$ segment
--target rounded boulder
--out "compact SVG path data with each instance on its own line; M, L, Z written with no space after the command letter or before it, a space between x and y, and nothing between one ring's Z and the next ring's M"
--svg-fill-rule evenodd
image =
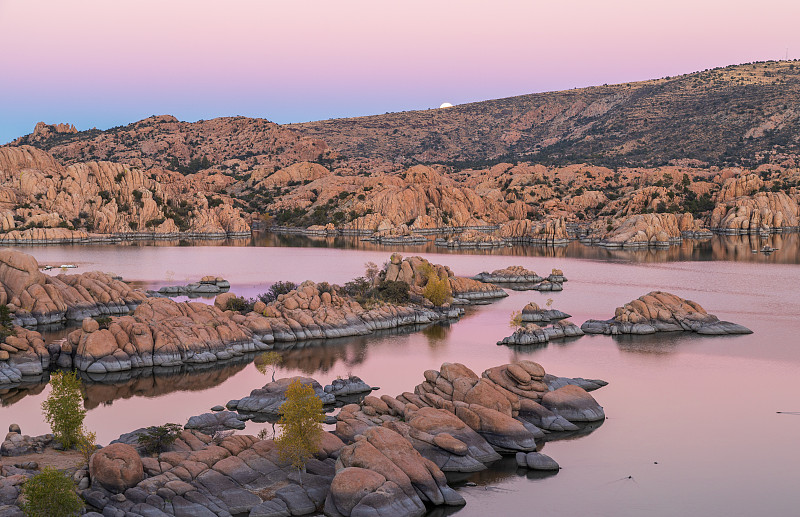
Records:
M115 443L101 449L92 455L89 464L89 471L92 482L100 485L111 492L120 493L137 485L144 477L143 463L138 453L132 446L122 443Z

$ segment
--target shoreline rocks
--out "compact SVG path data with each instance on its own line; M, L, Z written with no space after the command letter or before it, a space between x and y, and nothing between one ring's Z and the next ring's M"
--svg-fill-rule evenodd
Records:
M213 297L224 292L227 292L230 288L230 283L226 280L220 277L210 276L205 276L198 282L191 283L186 285L170 286L165 286L158 289L158 294L170 297L178 296L201 297Z
M748 334L753 333L749 328L733 323L719 320L716 316L708 314L698 303L665 292L654 291L616 309L614 318L607 320L589 320L580 327L586 334L608 334L612 335L625 334L652 334L658 332L689 331L705 335Z
M405 258L395 252L390 258L388 265L375 280L398 281L407 283L410 287L411 294L421 297L429 275L437 275L439 279L448 281L454 304L462 304L481 303L508 296L502 288L493 284L481 282L468 278L455 276L449 267L431 263L422 257L416 256Z
M533 323L527 324L519 328L511 335L496 343L499 345L531 345L547 343L552 340L583 336L585 331L567 319L563 320L554 322L551 326L541 327Z
M6 304L13 315L14 323L23 326L34 326L61 322L65 320L80 321L87 317L124 314L133 310L147 298L145 293L132 288L127 284L106 273L92 272L72 275L60 274L56 276L46 275L39 270L39 265L34 257L15 250L5 249L0 251L0 304Z
M535 273L521 266L510 266L503 269L495 270L491 272L482 272L472 278L478 281L490 283L528 283L535 284L543 281L544 279Z
M547 322L570 318L572 316L556 309L542 309L534 302L529 302L523 309L520 315L522 323L536 323Z

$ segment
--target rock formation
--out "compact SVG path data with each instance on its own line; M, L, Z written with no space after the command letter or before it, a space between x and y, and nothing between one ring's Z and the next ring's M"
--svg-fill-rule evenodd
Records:
M571 317L570 315L556 309L542 309L534 302L530 302L522 310L520 315L522 323L539 323L565 319Z
M404 258L398 254L393 254L385 270L380 273L379 279L382 280L406 282L410 287L412 293L420 296L424 287L427 283L429 275L437 275L440 279L448 281L451 293L454 299L454 303L463 303L480 302L508 296L500 287L468 278L455 276L453 272L446 266L432 264L427 260L417 256Z
M707 335L740 334L748 334L753 332L738 324L719 320L716 316L708 314L698 303L664 292L654 291L616 309L614 318L607 320L589 320L580 327L587 334L652 334L656 332L689 331Z
M577 325L568 320L564 319L563 320L554 322L549 326L542 327L533 323L526 324L517 329L512 335L505 338L497 343L499 345L526 345L543 344L556 339L561 339L569 337L578 337L585 334Z
M607 233L597 244L606 247L633 247L666 246L680 243L683 237L705 237L711 235L709 231L701 226L698 221L694 220L691 214L686 213L679 216L671 213L650 213L632 215L622 220L620 224Z
M83 162L64 167L46 152L29 146L0 148L0 241L10 244L52 242L101 242L110 238L173 237L224 237L230 235L249 235L250 227L238 209L233 207L231 198L220 191L232 181L229 177L209 178L191 177L163 169L152 169L145 171L134 165L101 161Z
M501 283L539 283L544 279L534 272L527 269L521 266L510 266L503 269L495 270L491 272L482 272L472 278L482 282Z
M127 284L106 273L94 272L72 275L61 274L56 276L49 276L40 272L38 262L31 256L15 250L0 250L0 304L7 305L17 323L29 326L59 322L66 320L80 321L87 317L128 313L146 298L145 294L132 288Z
M230 283L226 280L220 277L210 276L204 276L200 281L185 285L175 286L166 286L159 288L158 294L168 296L184 296L195 297L200 296L209 297L213 297L223 292L227 292L230 288Z

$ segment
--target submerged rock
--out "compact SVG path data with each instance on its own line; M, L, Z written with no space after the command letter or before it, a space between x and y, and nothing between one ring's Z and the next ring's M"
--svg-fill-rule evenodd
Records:
M517 464L520 468L528 468L533 470L554 471L558 471L560 468L557 462L545 454L534 452L525 453L519 452L515 457Z
M607 320L589 320L580 327L584 332L590 334L652 334L658 332L689 331L707 335L746 334L753 333L749 328L733 323L719 320L716 316L708 314L698 303L665 292L654 291L616 309L614 318Z

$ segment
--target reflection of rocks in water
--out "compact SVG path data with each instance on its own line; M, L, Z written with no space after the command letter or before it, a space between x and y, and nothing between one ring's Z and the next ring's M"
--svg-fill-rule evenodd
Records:
M650 263L659 262L694 260L725 260L755 262L767 261L781 263L800 263L800 236L797 232L771 234L763 239L758 235L741 235L735 236L717 235L703 239L684 239L680 244L663 248L636 249L632 250L612 249L585 245L577 241L572 241L564 247L515 245L510 248L472 249L467 252L472 255L484 255L561 258L580 258L596 260L627 261ZM331 247L369 251L384 251L389 248L374 243L363 242L357 237L330 237L313 239L298 235L278 235L266 233L254 234L253 246ZM425 245L392 246L392 250L404 253L465 253L456 249L438 248L431 242ZM780 249L770 255L752 253L752 249L760 249L764 244Z
M691 333L684 333L666 333L646 335L625 335L611 336L620 351L629 353L659 355L669 355L678 352L679 348L684 344L693 342L700 339L707 340L715 336L706 336L700 337Z
M0 403L4 406L10 406L19 402L27 396L35 396L42 392L49 382L49 372L45 372L37 376L24 376L20 382L5 386L3 389L0 389Z
M125 399L137 396L155 397L177 391L198 391L219 385L239 372L254 359L255 354L250 353L224 361L200 364L185 364L173 367L148 367L104 374L92 374L78 371L84 387L84 405L88 410L118 399Z
M281 352L282 356L281 366L290 369L296 369L307 374L313 374L317 372L328 373L340 360L350 366L361 364L366 358L369 343L377 339L384 337L408 335L431 327L428 325L410 325L393 329L377 330L366 336L292 342L275 342L274 349Z

